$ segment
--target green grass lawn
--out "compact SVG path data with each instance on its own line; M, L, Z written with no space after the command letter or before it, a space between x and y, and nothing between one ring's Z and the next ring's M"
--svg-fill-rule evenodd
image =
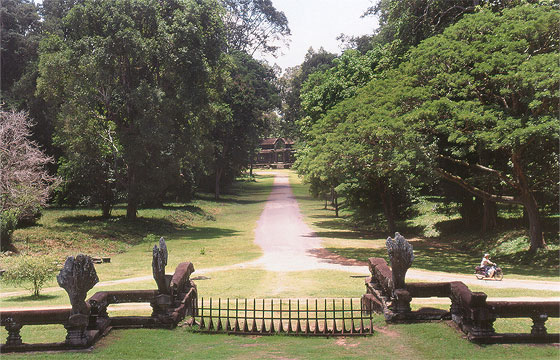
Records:
M369 337L321 338L310 338L287 336L243 336L213 335L194 333L185 328L178 328L174 330L137 329L112 331L110 335L100 341L92 351L84 352L27 354L2 355L10 359L122 359L126 358L147 359L331 359L354 359L377 358L402 359L558 359L558 348L550 345L502 345L480 346L473 344L462 338L460 333L446 323L429 323L405 325L378 326L374 335Z
M238 182L231 195L224 195L218 203L209 197L202 197L188 204L167 204L161 209L140 209L138 220L130 222L124 218L125 207L117 207L113 213L113 218L103 220L98 209L47 209L37 225L17 230L14 234L15 244L21 253L27 253L39 256L43 254L54 256L61 262L69 255L83 253L94 256L111 256L111 262L97 265L96 268L100 281L151 275L152 249L161 235L166 239L169 255L167 270L171 273L180 262L191 261L198 268L206 268L233 264L257 258L261 253L259 248L253 242L256 221L261 213L272 186L273 175L259 175L256 182ZM0 293L21 290L3 283ZM54 279L45 286L57 286Z
M169 253L168 274L180 261L192 261L198 270L243 262L258 257L261 251L253 243L254 229L272 185L272 174L263 171L256 182L243 182L220 202L202 197L189 204L168 204L162 209L143 209L137 222L129 223L124 218L124 208L117 208L113 219L106 220L99 218L99 210L48 209L38 226L17 230L15 243L25 251L36 254L45 253L40 240L45 239L50 252L61 257L83 251L90 255L111 255L111 263L95 265L101 281L151 275L151 250L160 235L166 237ZM467 341L460 332L445 322L407 325L386 325L382 317L376 314L374 321L376 332L372 337L346 338L307 338L287 336L235 336L199 334L182 327L172 330L134 329L113 331L90 351L82 352L1 355L9 359L110 359L136 358L141 359L247 359L340 359L384 357L394 359L559 359L558 347L550 345L504 345L478 346ZM256 268L233 268L229 270L203 272L204 278L196 281L200 298L286 298L359 297L365 292L364 274L335 271L272 272ZM323 202L309 197L306 186L301 184L293 171L285 171L290 175L292 186L305 220L324 240L324 245L337 254L360 260L373 256L385 256L385 234L356 227L345 218L335 218L333 211L323 209ZM439 238L417 236L412 239L416 256L414 266L423 269L449 271L470 274L473 261L478 262L478 257L456 249L450 241L438 242ZM26 295L0 299L0 307L55 305L69 305L67 294L63 290L47 291L38 300ZM60 325L23 327L22 334L24 341L33 342L63 341L66 332ZM528 291L521 289L493 289L472 287L472 291L484 291L491 297L541 296L546 297L559 296L559 291ZM530 332L531 319L498 319L495 324L497 332ZM152 289L156 283L151 279L136 282L94 287L88 295L104 290ZM150 309L122 310L114 308L110 314L149 315ZM413 308L428 306L446 309L450 306L436 299L432 302L412 303ZM550 332L560 332L560 320L551 318L546 325ZM544 270L534 277L515 274L515 278L556 279ZM2 286L1 293L22 289ZM0 337L6 339L6 331L0 328ZM444 263L436 262L442 256L447 258ZM425 223L427 218L413 220ZM53 280L48 286L57 286Z

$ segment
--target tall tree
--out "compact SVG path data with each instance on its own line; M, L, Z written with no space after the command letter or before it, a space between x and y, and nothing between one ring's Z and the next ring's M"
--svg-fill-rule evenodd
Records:
M417 86L429 88L433 97L411 114L416 124L436 142L446 141L446 146L439 148L437 157L440 163L436 171L443 177L488 202L518 204L523 206L528 216L531 251L545 247L537 198L552 202L558 168L558 142L559 126L557 118L560 78L558 47L560 11L544 6L526 5L504 10L502 14L483 11L469 16L444 31L442 35L428 39L412 52L410 66L406 71L417 76Z
M0 5L1 46L0 57L1 70L0 75L1 83L0 90L0 94L2 102L10 101L15 102L11 89L14 85L22 76L30 64L36 59L41 23L36 5L30 0L3 0Z
M283 101L282 108L282 136L294 138L298 138L302 135L296 123L306 115L302 109L301 102L301 91L304 83L312 73L319 71L324 71L334 65L332 61L336 58L336 54L327 52L321 47L317 52L311 48L308 51L302 64L286 70L286 72L279 81Z
M77 132L65 130L76 126L102 130L114 129L114 141L122 147L123 166L126 172L127 218L135 219L139 204L148 196L162 192L168 178L179 176L178 162L189 126L196 126L201 111L208 103L207 81L219 59L223 48L222 28L218 4L213 1L170 1L162 3L154 0L128 0L110 1L86 0L73 6L63 19L61 34L52 34L42 42L38 88L43 97L57 100L61 104L59 116L59 136L67 139ZM97 138L101 141L106 134L100 133Z
M220 185L223 178L232 181L242 168L246 167L250 161L258 144L266 129L265 114L280 106L278 91L274 81L276 77L272 69L266 65L254 59L246 53L238 51L231 54L230 80L221 99L223 101L221 110L218 117L220 120L216 122L211 134L211 140L214 153L215 197L219 199L220 191Z
M286 41L287 36L291 34L285 14L275 8L271 0L221 0L225 10L224 22L226 27L227 44L229 49L245 52L252 56L259 52L264 54L269 53L275 54L279 48L277 41Z

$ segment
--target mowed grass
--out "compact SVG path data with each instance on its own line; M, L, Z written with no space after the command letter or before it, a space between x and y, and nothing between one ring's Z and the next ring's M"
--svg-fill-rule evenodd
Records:
M340 338L307 338L287 336L236 336L199 334L182 327L172 330L136 329L113 331L90 351L65 353L12 354L4 355L9 359L126 359L130 358L145 359L275 359L356 359L385 357L393 359L529 359L557 359L559 355L558 347L550 345L504 345L478 346L463 338L463 334L445 322L407 325L386 325L382 317L377 314L374 319L375 333L372 337ZM233 264L258 256L258 249L254 249L257 255L235 254L251 247L254 226L264 203L248 203L261 206L253 219L244 214L232 221L227 218L236 216L235 211L246 211L245 207L237 208L238 203L227 199L215 214L215 220L195 216L188 226L236 229L235 220L251 230L238 230L240 234L249 231L246 240L251 240L238 250L230 249L231 254L225 254L212 247L212 242L220 242L220 238L195 239L189 238L173 240L172 234L167 235L170 258L177 247L184 246L196 253L190 259L198 270L192 277L204 276L196 282L200 297L245 298L284 298L359 297L365 292L364 279L367 274L332 271L273 272L255 268L232 268L211 272L209 268L224 265L223 259L230 259ZM347 226L345 222L335 218L331 212L322 210L322 203L308 196L306 187L292 181L294 192L306 219L316 231L336 233L326 239L330 246L342 248L349 245L367 253L371 249L384 249L384 235L375 236ZM96 287L88 294L103 290L152 289L156 286L151 278L151 243L140 243L125 247L128 252L138 249L138 255L147 256L148 261L137 268L146 266L145 270L131 271L137 276L148 276L147 280ZM43 327L23 327L24 342L63 341L65 334L64 328L55 325ZM57 290L46 294L39 304L27 296L2 299L0 306L27 306L68 304L66 292ZM496 322L496 330L502 332L530 332L531 319L501 319ZM260 175L257 184L245 183L238 194L240 200L244 199L244 192L271 182L272 175ZM116 307L111 314L149 315L150 309L122 310ZM492 296L520 296L515 289L492 289ZM560 327L559 319L550 319L546 325L550 332L558 332ZM428 302L412 306L448 308L448 304ZM115 260L111 264L96 265L99 273L110 273ZM206 212L213 207L201 203L200 208ZM120 253L112 257L125 259L128 253ZM553 296L555 292L542 292L541 296ZM173 272L173 266L170 262L167 273ZM6 332L2 328L0 337L5 338ZM133 259L116 263L129 264ZM327 222L322 224L313 224L313 221ZM538 297L541 292L530 292ZM250 202L256 197L249 195ZM107 281L100 275L101 281Z
M191 261L197 269L235 264L260 257L261 251L253 242L256 222L261 213L272 186L273 176L264 174L256 177L257 181L238 182L232 193L224 195L220 201L215 201L209 196L201 197L188 204L167 204L161 209L140 209L137 221L127 221L124 217L125 211L124 207L118 207L109 220L101 218L99 209L47 209L37 225L23 229L18 229L14 234L16 246L21 253L55 256L62 263L67 256L83 253L93 256L110 256L112 262L96 265L96 269L101 282L111 280L151 275L152 249L161 235L165 238L169 253L167 270L170 274L180 262ZM3 284L0 293L23 290ZM45 286L58 287L54 279Z
M141 329L121 330L113 330L110 335L100 341L92 351L84 352L46 353L1 355L11 359L197 359L353 359L377 358L402 359L558 359L558 348L550 345L502 345L480 346L473 344L462 338L461 334L446 322L436 323L384 326L377 319L375 335L368 337L325 338L282 336L235 336L193 333L187 328L178 328L174 330Z

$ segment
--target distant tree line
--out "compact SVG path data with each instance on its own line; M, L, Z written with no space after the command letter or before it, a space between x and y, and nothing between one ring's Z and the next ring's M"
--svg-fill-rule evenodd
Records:
M56 161L45 162L51 175L57 175L62 181L54 193L54 201L59 204L100 206L104 217L109 217L115 203L127 203L127 218L136 219L138 207L159 205L168 200L189 200L197 190L214 191L216 199L250 162L261 138L268 134L270 113L280 107L280 91L274 69L253 56L260 53L276 53L278 43L290 35L287 18L268 0L45 0L38 5L29 0L6 0L1 2L2 22L1 100L3 112L24 111L33 126L28 126L31 141ZM3 202L7 195L3 192L0 196Z
M304 63L288 72L281 82L285 100L284 116L303 144L298 153L297 170L311 186L314 195L330 198L338 214L338 195L345 197L344 206L366 219L379 212L383 213L390 233L396 231L396 221L404 218L417 195L437 194L447 201L459 203L461 214L466 227L480 226L485 232L496 227L497 203L516 204L522 207L529 226L530 251L545 247L541 215L558 213L558 168L560 60L558 48L560 13L557 3L550 1L478 1L382 0L365 12L379 16L380 27L373 35L354 38L342 37L348 49L339 55L310 51Z

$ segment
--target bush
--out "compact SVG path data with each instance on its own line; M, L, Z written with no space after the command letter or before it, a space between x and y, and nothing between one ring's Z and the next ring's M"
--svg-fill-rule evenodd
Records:
M11 237L18 223L19 214L16 209L11 209L0 212L0 235L1 249L4 250L8 249L11 243Z
M2 277L2 281L16 286L23 285L26 289L31 290L34 296L38 296L45 283L55 277L57 271L57 267L53 258L46 256L33 256L23 255L9 258L4 262L6 266L6 270Z

